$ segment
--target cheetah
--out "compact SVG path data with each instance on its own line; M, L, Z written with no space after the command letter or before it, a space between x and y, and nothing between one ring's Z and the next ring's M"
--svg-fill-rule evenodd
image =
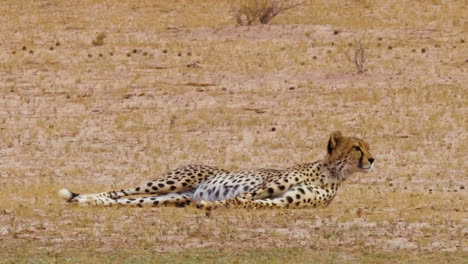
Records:
M209 210L219 207L254 208L311 208L328 206L334 198L340 185L351 175L357 172L369 173L373 168L375 160L369 151L369 144L361 139L343 136L340 131L335 131L330 136L327 146L327 152L323 160L298 165L285 169L265 169L238 171L233 172L211 166L199 165L187 165L166 173L162 178L147 182L143 185L128 189L115 190L110 192L89 194L78 194L65 189L59 190L59 196L68 202L83 205L111 206L116 205L141 206L177 206L182 207L191 204ZM143 195L145 196L135 198L125 196Z

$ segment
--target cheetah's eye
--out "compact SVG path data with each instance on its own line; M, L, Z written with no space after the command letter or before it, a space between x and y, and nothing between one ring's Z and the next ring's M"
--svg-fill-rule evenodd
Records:
M361 151L361 148L358 146L353 146L354 149L358 151Z

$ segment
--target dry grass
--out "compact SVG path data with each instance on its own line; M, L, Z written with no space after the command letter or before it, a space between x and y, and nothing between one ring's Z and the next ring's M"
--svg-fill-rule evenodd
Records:
M467 23L463 10L465 1L314 1L275 18L275 25L239 27L229 18L229 3L222 1L79 1L8 1L0 5L0 137L0 263L61 262L93 263L106 262L156 263L165 262L241 262L280 263L291 258L292 262L365 263L467 263L467 152L464 142L468 142L467 123ZM55 192L62 186L78 191L101 191L135 185L158 176L165 171L187 163L211 164L230 169L261 167L284 167L321 158L324 154L327 135L336 129L368 140L377 161L374 173L352 177L345 185L329 208L318 210L255 211L221 210L208 217L194 208L74 208L59 201ZM346 59L345 51L365 31L366 37L367 71L357 75L353 64ZM103 31L106 37L99 46L92 44Z

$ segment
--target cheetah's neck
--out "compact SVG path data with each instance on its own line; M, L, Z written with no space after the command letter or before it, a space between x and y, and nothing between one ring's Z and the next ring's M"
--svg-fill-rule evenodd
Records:
M331 183L340 183L349 177L350 175L349 171L346 168L346 164L344 161L337 159L339 160L329 160L325 159L321 161L321 168L322 172L326 177L330 184Z

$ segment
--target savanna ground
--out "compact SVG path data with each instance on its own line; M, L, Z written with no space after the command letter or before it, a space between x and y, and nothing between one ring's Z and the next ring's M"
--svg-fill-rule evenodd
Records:
M118 1L4 0L0 7L0 263L97 263L104 262L151 263L155 262L246 263L320 262L337 263L468 263L467 174L468 59L466 1L312 1L278 16L268 25L236 27L228 1ZM59 188L67 187L76 192L98 192L140 184L178 166L191 163L216 165L231 170L263 167L282 168L323 158L328 134L334 130L366 139L377 161L373 173L355 175L345 183L332 204L326 209L304 210L216 210L208 218L203 211L191 208L78 208L59 200L56 193ZM363 74L357 74L354 64L347 59L346 52L352 52L358 40L364 44L368 59Z

